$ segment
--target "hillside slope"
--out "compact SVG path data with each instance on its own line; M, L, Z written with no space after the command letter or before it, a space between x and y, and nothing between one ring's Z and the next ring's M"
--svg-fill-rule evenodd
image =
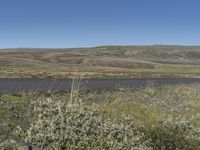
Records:
M151 72L175 72L177 73L181 71L181 73L194 73L196 74L200 72L200 46L175 46L156 45L152 46L105 46L90 48L82 48L60 49L33 49L29 48L7 49L0 49L0 70L5 72L9 70L12 71L20 71L51 72L58 73L65 72L69 73L75 70L74 68L81 72L89 72L95 73L99 72L101 73L117 71L122 73L127 72L140 72L144 71Z

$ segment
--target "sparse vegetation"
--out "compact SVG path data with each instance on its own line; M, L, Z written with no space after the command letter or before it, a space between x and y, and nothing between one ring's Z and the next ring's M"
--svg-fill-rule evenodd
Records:
M78 69L80 74L86 77L156 77L200 77L200 56L200 47L190 46L162 46L156 45L154 46L106 46L91 48L60 49L22 49L0 50L0 77L47 77L64 78L73 77L74 67Z

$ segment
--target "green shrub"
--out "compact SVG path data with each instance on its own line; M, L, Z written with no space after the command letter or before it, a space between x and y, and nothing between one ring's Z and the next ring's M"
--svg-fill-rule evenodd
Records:
M140 133L135 122L125 117L118 118L117 122L119 122L121 118L127 124L117 123L119 124L104 119L100 116L100 112L93 106L88 106L82 103L63 103L60 101L55 101L50 99L36 101L34 105L35 105L34 109L36 117L33 122L29 130L25 131L22 135L25 139L25 141L35 149L128 149L135 149L143 137L143 134Z
M167 150L195 150L200 149L200 129L193 126L190 122L186 121L173 121L170 119L167 120L158 122L156 125L154 125L148 132L147 130L146 137L149 139L151 139L151 147L152 147L156 150L162 150L160 149Z
M54 94L49 93L45 95L37 94L26 94L19 97L7 95L1 96L0 117L0 135L2 132L4 136L0 136L0 149L2 149L4 141L9 141L9 134L14 131L19 132L19 139L31 146L34 149L115 149L155 150L196 150L200 149L200 139L199 112L200 89L199 85L181 85L179 86L172 86L160 88L155 88L151 87L142 89L128 90L93 92L88 92L79 93L75 85L74 91L63 94Z

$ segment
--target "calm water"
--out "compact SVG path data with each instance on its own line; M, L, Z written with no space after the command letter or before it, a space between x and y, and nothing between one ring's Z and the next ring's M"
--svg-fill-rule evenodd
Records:
M79 80L80 89L93 90L110 90L122 88L134 88L148 86L157 86L168 85L185 84L196 83L200 83L200 78L148 78L140 79L134 78L136 79L90 79L88 80L84 79L80 81ZM70 90L72 81L71 79L46 79L30 78L14 79L4 78L0 78L0 93L14 92L14 93L18 92L27 91L39 91L43 92L52 91L63 92L69 90Z

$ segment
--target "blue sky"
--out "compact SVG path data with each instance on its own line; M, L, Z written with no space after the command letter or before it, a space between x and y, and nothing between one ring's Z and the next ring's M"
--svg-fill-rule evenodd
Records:
M56 47L60 48L65 47L86 47L102 45L140 45L165 44L200 45L200 0L0 0L0 48L25 47L47 47L51 48Z

